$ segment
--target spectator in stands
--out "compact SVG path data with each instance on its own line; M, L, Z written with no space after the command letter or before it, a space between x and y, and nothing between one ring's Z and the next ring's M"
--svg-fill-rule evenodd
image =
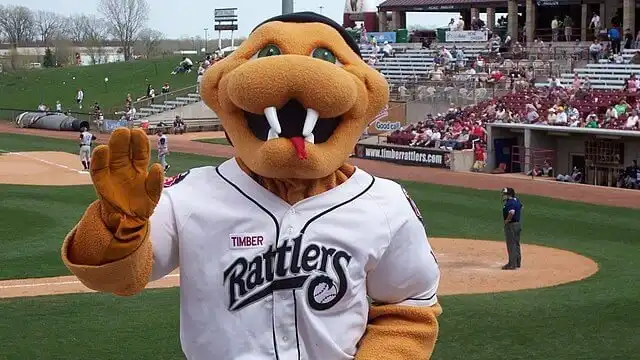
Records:
M618 114L613 104L612 106L608 107L605 113L605 121L611 121L612 119L616 119L618 118Z
M640 64L640 51L636 51L634 55L632 57L629 62L631 64Z
M625 49L632 49L632 48L634 44L634 37L630 29L625 29L623 40L623 46L621 46Z
M477 31L481 29L480 21L476 17L472 17L470 25L472 31Z
M183 135L186 131L186 126L182 118L178 115L176 115L173 124L173 133Z
M454 30L457 31L464 31L465 27L465 22L462 16L460 16L455 24L455 26Z
M164 83L164 84L161 89L161 94L166 94L170 92L170 87L168 83Z
M597 39L599 36L601 28L601 22L600 17L595 11L592 16L591 21L589 26L592 30L593 28L593 33L594 39Z
M577 90L581 88L581 80L577 72L573 74L574 75L572 83L572 90L576 91Z
M608 32L608 37L611 43L611 46L613 54L617 54L620 53L621 42L622 34L621 36L620 31L617 27L613 26Z
M635 110L632 110L631 114L627 119L625 124L624 127L625 130L638 130L640 127L640 118L638 115L638 111L634 109Z
M454 18L451 18L447 26L447 27L449 30L450 31L455 31L456 29L456 23Z
M373 67L375 66L377 62L377 58L375 54L373 53L369 56L368 60L368 64Z
M564 126L568 124L568 116L565 108L563 107L559 107L557 111L556 118L554 123L550 123L550 125L555 125Z
M562 88L563 86L559 78L557 78L554 76L552 76L549 81L549 87L552 88Z
M588 128L599 128L598 118L594 111L592 111L587 117L585 121L586 123L585 127Z
M62 107L62 105L58 99L56 102L56 112L61 113L63 112Z
M539 119L539 115L535 106L531 104L527 104L526 107L527 112L526 115L526 119L527 123L531 124L535 124L538 120Z
M601 57L603 49L598 39L594 39L593 43L589 46L589 57L594 63L598 63Z
M133 101L132 98L131 94L127 94L126 98L125 99L125 106L131 106Z
M585 76L583 84L583 89L589 91L592 89L592 84L590 78L587 76Z
M558 16L554 16L553 20L551 21L552 37L552 42L557 42L558 40L560 26L560 22L558 18Z
M626 114L629 109L630 109L630 105L628 104L624 98L622 99L620 99L617 104L614 105L614 107L616 111L618 116Z
M546 121L542 123L546 125L551 125L555 124L557 117L557 112L555 108L552 108L548 110L548 113Z
M47 111L47 107L44 103L40 103L37 108L38 111L41 112L45 112Z
M568 41L567 42L571 41L571 37L572 33L571 29L573 26L573 19L570 18L572 17L568 15L564 17L563 26L564 24L564 41Z
M395 55L395 51L392 46L387 42L389 41L384 41L383 47L382 48L383 58L386 57L394 57Z
M611 63L619 64L623 64L624 62L624 58L622 55L622 53L616 53L618 54L613 54L612 58L608 61Z

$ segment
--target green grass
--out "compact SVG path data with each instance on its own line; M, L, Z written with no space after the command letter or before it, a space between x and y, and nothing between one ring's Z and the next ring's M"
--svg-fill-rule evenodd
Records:
M193 141L205 143L215 144L224 145L231 145L227 139L225 138L206 138L204 139L194 139Z
M444 312L440 319L441 333L433 358L442 360L549 359L611 360L636 358L640 347L640 291L639 282L640 211L591 205L523 195L525 207L523 242L563 248L589 256L600 264L600 272L584 281L549 288L487 295L444 296L440 297ZM0 300L0 314L4 315L0 327L0 337L5 345L0 352L0 359L85 359L91 357L102 359L180 359L178 320L178 290L152 290L130 298L90 294ZM433 237L459 237L502 240L502 232L499 195L495 192L404 182L424 215L429 235ZM44 266L33 265L41 261L56 261L62 234L42 236L40 243L32 243L36 233L49 230L47 225L37 229L26 229L24 216L12 220L17 223L8 231L14 235L0 241L0 263L3 269L21 267L13 273L40 271ZM83 194L80 188L57 199L54 194L43 194L41 186L29 196L44 196L41 202L55 204L68 197L66 208L60 208L50 215L60 229L69 229L78 217L61 213L80 214L92 195ZM1 257L6 253L22 253L24 258L8 262ZM27 214L29 227L36 226L38 214ZM2 219L11 215L0 209L0 228L7 226ZM9 198L22 191L30 187L16 187L9 194ZM30 258L28 253L38 253L37 247L47 248ZM43 205L28 203L31 209ZM525 251L523 260L526 267L528 261ZM25 237L15 229L31 234ZM7 194L4 187L0 187L0 194ZM8 200L2 195L0 204ZM17 198L15 207L23 201ZM68 201L74 196L80 199Z
M69 273L59 260L59 247L64 236L80 218L88 204L97 198L91 185L79 186L39 186L5 185L0 184L0 257L0 279L38 277L64 275ZM13 152L22 151L59 151L77 153L77 143L73 141L25 135L0 133L0 149ZM199 166L219 164L223 159L176 152L171 154L167 160L172 166L168 176ZM152 160L155 161L155 152L152 152Z
M180 57L168 57L168 58L105 64L90 66L78 66L62 68L21 71L0 73L0 108L27 109L36 109L39 103L43 102L54 109L56 100L60 101L65 109L79 111L75 102L76 90L83 87L85 95L83 111L89 112L89 107L97 100L104 110L123 105L126 96L129 92L135 99L145 95L148 82L153 85L158 94L163 83L168 82L173 90L195 85L196 79L196 73L176 75L170 74L179 61ZM104 82L105 76L109 79L107 88Z

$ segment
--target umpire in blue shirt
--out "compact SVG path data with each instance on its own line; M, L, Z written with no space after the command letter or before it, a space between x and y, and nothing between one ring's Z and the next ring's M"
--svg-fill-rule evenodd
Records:
M520 245L521 223L520 224L523 205L516 196L514 188L503 188L502 190L503 204L504 202L503 209L504 231L508 255L508 263L501 268L504 270L514 270L521 267L521 249Z

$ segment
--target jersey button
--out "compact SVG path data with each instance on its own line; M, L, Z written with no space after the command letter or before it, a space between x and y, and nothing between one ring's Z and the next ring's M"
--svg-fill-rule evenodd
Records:
M295 209L294 210L293 208L289 210L289 212L291 215L295 215L296 212Z
M282 339L282 340L286 342L287 340L288 342L288 337L287 336L283 336Z
M287 231L288 231L289 234L293 233L293 227L291 226L289 226Z

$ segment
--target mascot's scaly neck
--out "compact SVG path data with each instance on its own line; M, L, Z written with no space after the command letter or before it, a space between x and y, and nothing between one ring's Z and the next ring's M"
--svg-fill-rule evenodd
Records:
M254 173L239 159L237 159L240 168L253 178L257 182L270 191L288 203L292 205L302 200L325 192L345 182L355 171L355 166L348 164L344 164L334 172L328 176L320 179L275 179L262 177Z

